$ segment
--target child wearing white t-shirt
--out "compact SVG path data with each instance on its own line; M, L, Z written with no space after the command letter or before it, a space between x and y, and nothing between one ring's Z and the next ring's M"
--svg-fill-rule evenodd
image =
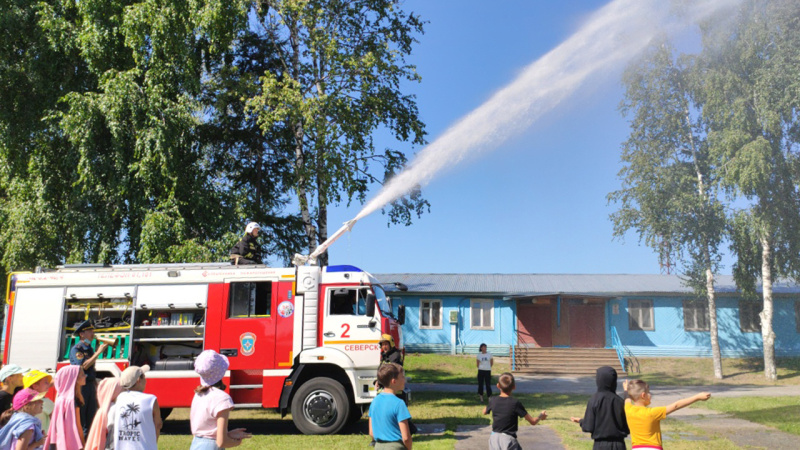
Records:
M491 369L493 365L493 358L491 354L487 352L487 345L483 342L479 348L479 352L476 358L476 364L478 371L478 392L481 402L485 401L483 395L485 386L487 396L487 400L492 395L491 384Z

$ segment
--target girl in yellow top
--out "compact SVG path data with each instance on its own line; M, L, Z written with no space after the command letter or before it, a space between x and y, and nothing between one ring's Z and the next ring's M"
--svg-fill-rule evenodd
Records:
M623 388L627 393L628 397L625 401L625 412L630 432L633 449L649 449L662 450L662 443L660 423L668 414L697 402L708 400L712 394L706 392L700 393L688 398L677 401L665 407L656 407L650 408L651 398L648 384L641 380L623 381Z

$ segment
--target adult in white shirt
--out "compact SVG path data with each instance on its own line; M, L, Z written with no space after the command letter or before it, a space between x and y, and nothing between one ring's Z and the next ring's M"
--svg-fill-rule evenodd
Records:
M491 371L493 364L493 358L491 354L487 352L487 345L483 342L479 348L479 352L476 358L476 363L478 370L478 392L481 402L484 402L484 385L486 390L487 398L492 395L491 384Z
M146 382L145 373L148 367L142 368L135 366L131 366L121 373L120 384L123 390L117 398L114 407L114 450L157 450L157 443L162 425L160 410L156 397L151 394L144 393Z

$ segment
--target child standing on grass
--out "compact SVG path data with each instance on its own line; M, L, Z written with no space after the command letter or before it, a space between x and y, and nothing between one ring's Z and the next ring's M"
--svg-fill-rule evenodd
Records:
M616 394L617 382L617 373L615 369L609 366L604 366L596 369L596 377L597 391L588 402L583 418L571 417L572 422L580 424L582 431L589 433L594 441L593 450L626 450L626 445L623 439L630 433L626 419L624 407L626 402Z
M521 402L510 395L515 388L515 381L513 375L507 372L500 375L497 387L501 392L499 396L490 398L482 414L492 413L492 433L489 440L489 446L491 450L521 450L516 433L518 429L518 417L522 417L532 425L536 425L547 418L546 411L542 411L536 419L530 416Z
M639 449L662 449L662 440L660 426L660 421L666 418L668 414L690 405L698 401L706 401L712 395L708 392L702 392L691 397L680 400L665 407L656 407L650 408L651 398L648 384L641 380L623 381L623 388L627 393L628 397L625 401L625 412L630 432L632 443L632 448Z
M405 378L402 367L395 363L387 363L380 366L377 375L378 381L384 388L382 392L376 396L369 408L369 434L377 441L374 448L392 450L412 449L412 439L409 425L411 416L404 402L395 395L403 391L405 384Z
M487 397L491 397L492 393L491 386L491 371L493 364L493 358L491 354L487 352L487 345L483 342L479 347L479 352L476 358L476 365L478 369L478 392L481 402L485 401L483 395L485 385Z

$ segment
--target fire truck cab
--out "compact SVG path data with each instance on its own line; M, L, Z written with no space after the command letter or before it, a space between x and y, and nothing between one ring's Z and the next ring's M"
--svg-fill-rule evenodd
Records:
M378 281L364 270L351 266L272 268L261 265L236 267L228 264L163 264L159 265L65 266L36 273L15 273L9 277L2 361L53 373L69 363L68 353L77 340L72 334L76 323L90 318L95 324L95 337L115 340L116 344L105 351L96 364L99 377L118 376L128 365L149 365L147 392L157 395L161 408L189 407L200 378L193 370L193 358L208 348L227 356L231 365L223 380L237 408L275 408L283 415L290 413L297 428L305 434L333 434L349 423L358 420L377 392L374 383L380 360L380 335L392 334L399 349L404 348L400 326L404 316L402 305L398 310L399 321L393 314L390 302Z

